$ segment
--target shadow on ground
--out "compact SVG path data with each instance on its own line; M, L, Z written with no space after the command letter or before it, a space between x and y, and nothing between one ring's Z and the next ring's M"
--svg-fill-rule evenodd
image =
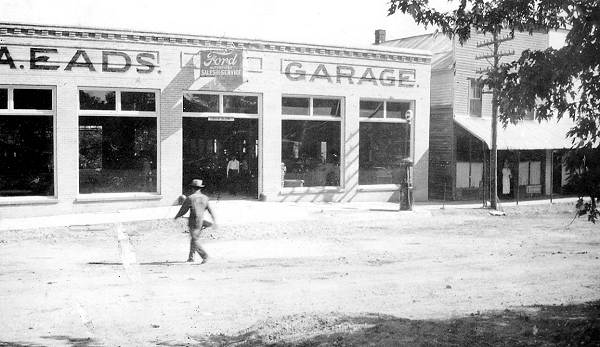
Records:
M42 336L41 338L48 341L47 343L36 343L18 342L14 342L0 341L0 346L2 347L6 346L15 347L37 347L50 346L54 345L59 344L63 346L76 347L94 347L105 346L97 340L92 338L79 338L63 335L52 335L50 336Z
M231 336L223 335L197 336L193 338L194 343L179 344L165 341L158 344L165 346L332 346L496 346L532 346L545 345L600 346L600 301L591 303L565 306L538 306L495 312L470 314L470 316L445 320L412 320L377 314L368 314L360 316L345 316L333 314L323 315L299 315L261 322L237 334Z

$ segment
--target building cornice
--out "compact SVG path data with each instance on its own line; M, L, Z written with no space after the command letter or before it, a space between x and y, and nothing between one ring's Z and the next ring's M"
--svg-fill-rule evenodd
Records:
M401 49L382 46L370 46L366 48L359 48L270 41L176 34L90 28L82 28L10 23L0 23L0 37L24 37L84 41L130 43L190 47L202 49L241 49L254 51L336 57L374 60L381 61L426 64L431 64L431 53L427 51L407 49Z

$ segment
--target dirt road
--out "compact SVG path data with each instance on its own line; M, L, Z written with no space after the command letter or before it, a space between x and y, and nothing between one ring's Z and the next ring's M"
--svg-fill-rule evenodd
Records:
M510 210L507 217L494 217L481 210L434 211L431 215L376 211L328 210L308 215L306 219L276 222L226 225L206 236L206 249L212 257L206 265L186 264L188 237L181 223L167 221L0 232L0 308L0 344L85 346L210 345L245 343L260 344L283 342L302 343L319 336L357 336L347 345L361 341L383 341L381 336L369 338L365 332L373 333L374 319L439 321L469 317L491 311L512 308L533 312L532 305L578 304L600 300L600 228L581 220L572 222L569 207L555 206L551 209L534 207ZM396 335L389 341L402 341L402 336ZM313 344L333 342L315 339Z

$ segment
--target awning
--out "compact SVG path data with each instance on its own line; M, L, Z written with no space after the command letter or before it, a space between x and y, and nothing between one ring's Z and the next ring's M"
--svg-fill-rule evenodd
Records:
M538 122L537 120L525 120L521 121L517 124L508 124L505 129L500 121L498 127L497 146L498 150L531 150L554 149L563 149L572 147L571 139L566 137L567 131L574 125L570 119L563 119L558 122L554 120ZM455 115L454 119L456 123L479 139L487 144L491 149L491 118L483 118L460 115Z

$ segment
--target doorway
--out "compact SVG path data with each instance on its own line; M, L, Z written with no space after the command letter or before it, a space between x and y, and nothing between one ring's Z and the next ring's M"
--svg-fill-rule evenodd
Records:
M258 194L258 119L242 118L232 118L215 120L207 117L183 117L183 191L188 193L188 183L197 178L204 180L205 187L203 191L213 199L256 199ZM231 170L227 173L228 163L234 156L238 163L238 171L235 175Z

